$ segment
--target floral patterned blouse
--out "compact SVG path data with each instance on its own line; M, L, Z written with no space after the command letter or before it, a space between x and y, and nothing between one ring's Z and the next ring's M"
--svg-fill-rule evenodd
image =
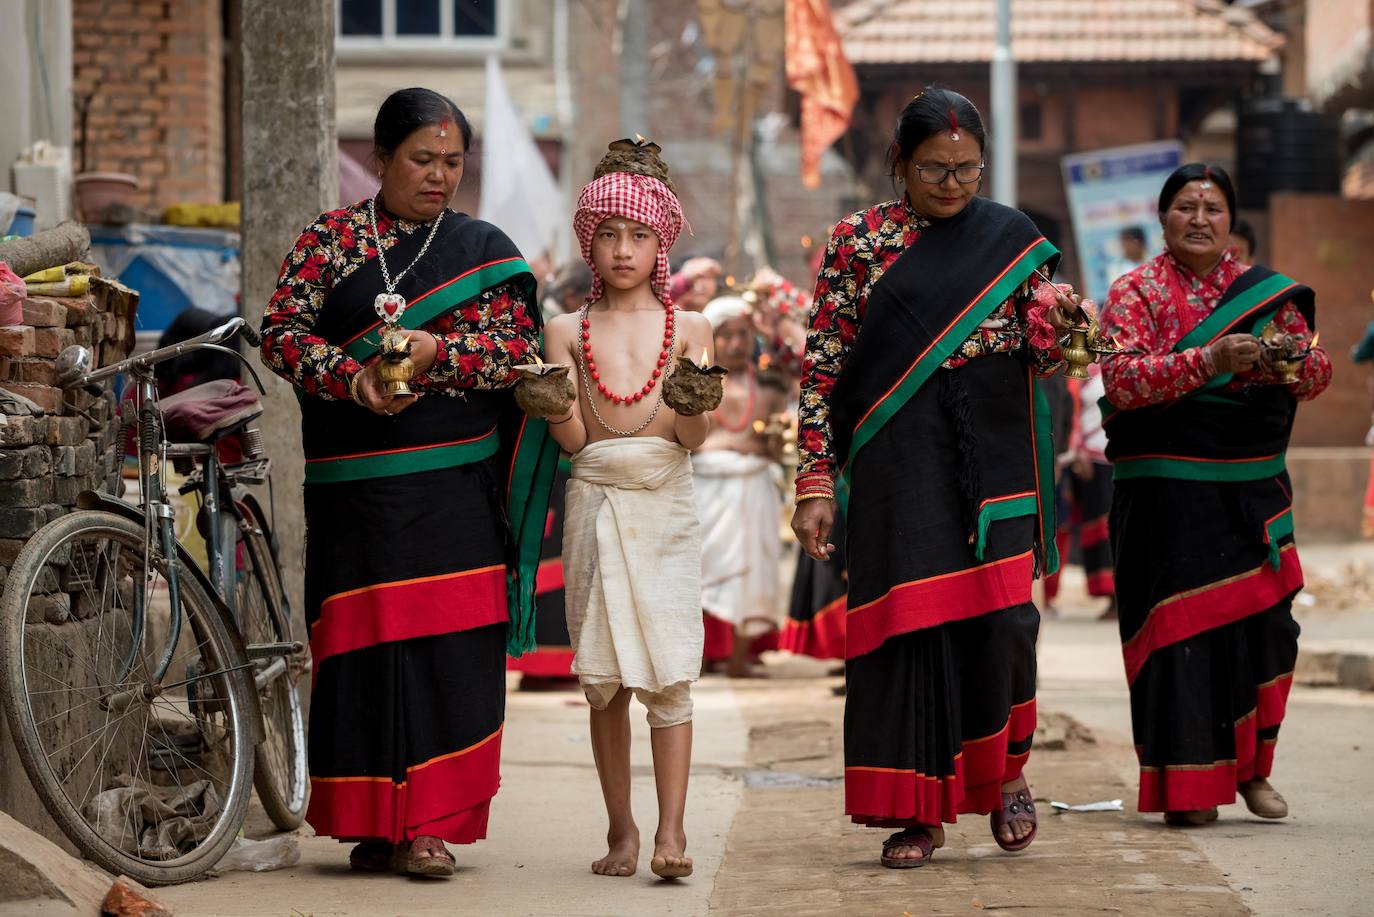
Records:
M1200 278L1167 251L1114 281L1101 318L1103 328L1122 348L1138 352L1107 356L1102 365L1107 398L1116 408L1129 409L1176 400L1204 386L1216 373L1206 347L1195 347L1177 353L1172 350L1176 343L1213 312L1229 285L1248 269L1227 253L1210 273ZM1301 379L1290 388L1299 400L1311 400L1331 383L1331 359L1321 347L1311 351L1301 370ZM1283 332L1310 338L1310 329L1296 306L1290 303L1279 310L1275 320ZM1260 368L1236 374L1228 389L1272 382L1271 374Z
M810 316L802 375L802 395L799 416L799 466L796 485L797 495L832 492L837 470L829 418L829 398L860 329L869 294L888 267L916 241L929 223L913 212L904 198L883 203L845 218L837 225L829 241L818 275ZM1044 307L1036 306L1032 294L1038 278L1007 300L941 366L946 369L955 369L981 356L1024 349L1036 374L1050 375L1062 361L1057 344L1044 351L1029 344L1026 333L1029 320L1043 322Z
M263 315L261 355L274 371L307 394L329 400L349 400L349 382L364 366L313 331L330 289L377 254L366 202L322 214L302 232L283 264L278 285ZM434 365L409 383L415 392L460 395L466 389L489 389L512 385L517 381L511 367L526 362L527 355L538 347L532 308L518 285L512 282L487 290L456 313L442 315L422 327L436 336L439 345ZM394 246L401 236L428 230L430 224L397 220L379 207L378 226L385 250Z

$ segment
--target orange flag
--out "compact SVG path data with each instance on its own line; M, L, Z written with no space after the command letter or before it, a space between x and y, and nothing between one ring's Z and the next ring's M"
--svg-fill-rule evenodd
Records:
M833 21L829 0L786 0L785 24L786 30L785 68L789 86L801 94L802 176L804 186L815 187L820 184L820 162L822 154L847 130L860 91L853 67L846 58Z

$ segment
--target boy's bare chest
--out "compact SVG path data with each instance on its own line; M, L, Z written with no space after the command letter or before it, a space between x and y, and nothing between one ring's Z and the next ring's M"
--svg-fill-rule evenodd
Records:
M667 373L672 357L679 351L672 328L665 323L663 312L645 311L626 314L604 314L590 316L589 340L591 356L603 381L618 390L633 382L638 389L650 379L654 370L659 370L660 378Z

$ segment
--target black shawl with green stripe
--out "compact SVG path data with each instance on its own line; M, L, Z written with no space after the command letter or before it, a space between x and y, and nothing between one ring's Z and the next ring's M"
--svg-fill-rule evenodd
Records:
M1289 678L1296 660L1298 627L1291 617L1291 600L1304 582L1294 537L1291 482L1283 464L1297 403L1286 385L1254 385L1231 390L1232 376L1224 373L1189 395L1169 403L1118 411L1103 400L1105 428L1115 476L1110 526L1123 657L1131 698L1134 742L1141 765L1140 811L1203 809L1233 801L1236 783L1269 773ZM1286 303L1294 303L1312 328L1316 322L1312 290L1258 265L1234 280L1212 313L1178 342L1176 352L1207 345L1228 334L1258 334Z
M1284 457L1295 416L1296 400L1285 386L1269 385L1226 391L1233 374L1219 374L1197 391L1177 401L1128 410L1116 410L1103 398L1104 426L1109 439L1106 455L1113 462L1115 480L1149 477L1202 481L1248 481L1274 477L1284 469ZM1316 328L1313 290L1265 267L1255 265L1230 285L1212 314L1182 338L1173 348L1176 353L1208 344L1228 335L1242 333L1258 335L1284 305L1292 301L1312 328Z
M356 481L449 468L494 458L508 530L507 561L508 602L510 615L509 652L515 656L533 648L534 588L544 521L558 452L545 422L528 419L516 406L511 390L466 390L458 398L430 394L395 416L378 416L347 402L308 398L301 400L307 484ZM425 254L400 281L396 289L409 303L400 323L410 330L463 308L487 290L512 282L522 288L530 317L538 324L541 315L534 299L535 279L514 244L496 226L449 212ZM381 323L374 309L374 297L385 289L380 268L375 257L332 288L315 332L364 363L376 354ZM394 273L415 259L428 232L419 231L404 236L385 254Z
M1053 454L1044 402L1023 359L1013 353L982 356L955 370L936 372L975 329L1030 279L1035 268L1057 263L1058 252L1022 213L978 197L956 218L932 225L881 277L870 294L859 332L830 399L830 418L849 522L849 656L867 653L893 634L1028 602L1032 569L1058 568L1053 552Z

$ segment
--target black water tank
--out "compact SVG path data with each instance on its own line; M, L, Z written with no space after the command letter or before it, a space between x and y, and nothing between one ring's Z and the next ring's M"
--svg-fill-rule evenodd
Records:
M1236 182L1240 208L1265 208L1271 193L1277 191L1340 192L1342 169L1338 126L1335 121L1315 112L1306 100L1262 98L1242 101L1238 115L1236 160L1237 168Z

